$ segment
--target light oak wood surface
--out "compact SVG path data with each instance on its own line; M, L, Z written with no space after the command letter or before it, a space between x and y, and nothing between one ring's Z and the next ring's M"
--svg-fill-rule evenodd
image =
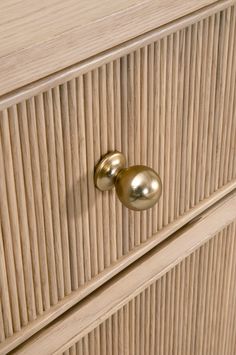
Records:
M235 109L236 105L235 79L236 75L235 40L235 7L230 7L203 19L173 32L173 26L169 34L133 51L118 58L84 73L74 72L74 76L61 84L55 83L43 92L35 94L35 86L27 99L3 109L0 113L0 162L1 178L0 182L1 258L1 289L5 295L1 298L0 321L3 325L1 339L3 346L16 345L90 292L96 287L165 238L186 220L235 187L236 171L235 137L236 133ZM163 183L163 195L156 208L142 213L134 213L122 207L113 192L103 194L94 189L93 174L95 165L102 155L113 149L121 150L126 156L129 164L146 164L155 169L161 176ZM162 235L157 233L166 228Z
M26 0L8 0L0 2L0 95L22 86L80 61L137 36L215 2L214 0L178 0L174 1L168 0L124 0L114 1L104 0L100 1L70 0L65 2L61 0L48 1Z
M34 353L45 354L60 354L111 316L160 278L177 265L183 260L188 263L186 258L196 250L201 254L201 246L236 219L236 193L234 192L202 215L198 219L181 230L123 272L72 309L48 328L40 332L13 353L18 354L30 354ZM226 298L231 287L230 279L234 280L234 272L230 272L228 268L235 267L235 223L223 235L227 234L230 229L230 243L226 239L227 254L222 246L221 241L214 255L215 261L218 266L221 277L221 282L227 282L227 290L225 286ZM192 294L197 294L199 306L205 308L205 301L204 294L213 291L211 285L206 286L205 281L202 286L198 286L191 274L190 279L194 288L201 287ZM225 322L225 326L229 327L230 315L226 318L226 310L231 313L231 317L235 316L235 309L231 309L229 304L223 301L222 306L224 310L217 312L218 322ZM197 328L201 342L204 338L201 325L205 326L204 319L208 311L198 311L190 308L190 319L193 317L200 318L200 322ZM211 265L207 266L211 259L204 255L199 264L200 270L198 274L201 283L202 273L209 276L214 269ZM135 330L137 338L145 335L148 340L151 335L143 322L143 329ZM176 280L179 292L184 292L186 282L180 278ZM169 327L166 323L161 325L166 331L166 341L170 341L172 335ZM182 311L176 299L175 311L181 315ZM188 344L185 338L180 336L179 341L183 341L182 347L186 347ZM167 300L163 294L163 301L158 297L158 307ZM235 288L232 286L231 297L235 300ZM104 336L108 339L112 327ZM128 328L123 330L127 337L129 332ZM177 326L181 329L183 325L177 321ZM216 298L221 302L221 293ZM228 261L228 266L225 265L224 258ZM188 352L181 352L181 354L188 354ZM236 344L231 340L232 346ZM217 336L216 331L212 336ZM209 249L206 245L203 249ZM212 301L210 296L208 303ZM195 351L199 350L198 345Z
M106 64L110 61L120 57L142 46L149 44L154 41L204 18L222 10L231 5L235 4L235 0L223 0L214 2L210 5L204 7L199 10L184 16L177 20L164 25L132 39L114 47L110 50L104 51L100 54L91 57L87 60L82 60L79 64L71 65L70 67L55 73L51 71L52 75L36 82L32 84L29 77L27 81L23 78L27 78L30 75L34 75L34 80L38 79L37 73L39 73L40 67L34 68L35 74L30 73L30 65L24 62L24 60L30 60L31 56L29 55L16 62L20 65L24 66L15 73L16 63L14 63L14 67L10 69L13 76L11 87L7 89L10 83L10 77L9 70L5 70L2 74L2 78L1 83L5 82L4 85L5 89L1 91L0 102L0 107L5 107L18 102L25 98L32 96L32 92L36 94L63 82L75 76L88 71L102 64ZM46 63L41 68L47 68L50 64L44 59ZM20 88L3 96L3 94L18 87ZM58 65L58 55L53 63ZM64 53L67 43L62 45ZM21 88L20 86L28 83L29 84ZM36 58L40 60L38 52ZM164 7L168 4L165 0ZM173 6L178 3L173 2ZM21 83L16 84L19 80ZM157 5L157 1L153 2ZM190 4L194 4L192 0ZM133 26L134 30L137 26ZM78 59L74 62L78 63ZM197 4L202 3L198 1ZM56 55L55 51L52 52ZM49 54L47 51L47 57ZM5 80L3 77L5 75Z

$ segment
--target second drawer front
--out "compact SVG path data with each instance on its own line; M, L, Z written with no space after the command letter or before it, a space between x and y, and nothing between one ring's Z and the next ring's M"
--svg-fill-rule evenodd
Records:
M2 342L42 315L66 296L77 290L100 273L161 229L208 197L218 189L236 178L235 146L236 114L235 83L236 59L233 55L235 48L235 8L232 7L109 63L0 112L0 172L0 211L1 289L4 296L1 300L0 315L4 325L0 334ZM93 179L94 167L103 154L115 149L124 152L129 164L145 164L157 170L163 182L163 194L158 204L151 210L144 212L134 212L122 207L113 191L102 193L95 189Z
M151 355L158 354L173 355L177 354L188 355L206 354L210 355L235 354L235 339L236 333L234 323L236 314L235 305L235 280L234 276L236 269L235 257L236 253L236 245L234 240L236 235L236 223L234 222L168 272L161 278L144 290L106 320L68 349L62 355L79 355L88 354L105 355L142 354ZM59 350L56 354L62 354Z

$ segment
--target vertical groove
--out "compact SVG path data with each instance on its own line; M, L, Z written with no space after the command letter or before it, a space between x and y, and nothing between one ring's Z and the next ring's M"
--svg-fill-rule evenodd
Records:
M50 187L48 183L49 179L48 162L48 154L47 149L45 119L43 97L41 93L36 99L35 103L37 116L39 118L37 121L37 130L39 149L38 148L39 154L40 171L42 172L41 176L43 203L44 222L46 238L48 268L50 289L50 299L52 304L56 304L58 302L57 281L56 271L55 256L52 220L51 209Z
M201 168L202 170L200 178L201 178L201 182L204 178L204 173L206 176L210 158L207 157L207 152L208 146L210 146L212 137L209 133L211 121L205 118L210 116L210 105L212 78L213 59L214 51L214 35L215 17L213 16L206 20L205 19L205 24L207 21L207 29L208 35L207 42L208 44L205 50L206 61L205 72L205 96L202 98L203 104L202 103L203 108L202 112L203 118L203 139L202 146L203 144L202 151L203 153L201 159ZM201 184L201 188L199 198L200 201L203 200L206 193L206 184Z
M129 166L135 165L135 158L134 154L135 148L134 144L135 140L134 124L135 120L134 111L134 53L130 53L127 57L127 113L128 117L127 130L128 130L127 135L127 158ZM135 230L134 220L136 212L130 210L128 213L129 225L129 229L128 233L129 237L129 250L133 250L135 243L135 236L134 238Z
M87 138L86 142L87 154L86 158L87 160L87 173L90 177L93 173L95 162L94 164L93 147L93 127L92 104L92 76L90 72L84 76L84 86L85 122L86 134ZM96 275L98 271L97 248L97 244L96 227L95 229L96 221L96 213L94 201L95 197L95 188L93 180L89 179L88 182L88 198L89 220L90 241L91 255L91 275L92 277Z
M177 38L178 50L178 85L177 106L176 129L176 169L175 192L175 219L179 214L180 189L181 183L181 163L180 165L181 157L182 135L182 117L183 95L183 89L184 71L183 54L184 48L185 32L180 30ZM161 131L160 134L161 136Z
M115 118L114 111L114 79L113 75L114 71L113 62L106 65L106 75L107 97L107 122L108 144L108 151L115 150L115 133L114 116ZM112 263L116 261L116 252L117 248L116 241L116 227L115 202L116 198L114 190L109 192L109 221L110 229L109 227L110 250L111 257L110 262Z
M148 105L147 98L147 87L148 85L147 80L148 54L148 50L147 46L140 50L141 57L140 60L141 69L140 74L140 116L141 120L140 124L141 136L140 159L140 164L146 165L147 163L147 125L147 103ZM140 237L142 243L147 239L146 231L147 219L147 211L140 211Z
M44 223L43 200L42 181L40 169L39 153L39 149L37 132L36 111L35 100L31 99L28 103L28 122L29 139L31 158L32 172L32 176L33 192L35 207L35 216L38 238L39 253L40 271L42 290L43 306L44 310L48 310L50 306L50 292L48 264L47 255L47 251L46 232Z
M88 340L89 354L94 355L95 347L94 349L95 343L95 330L92 331L92 332L88 334Z
M65 166L63 146L63 142L61 121L60 98L60 93L58 87L52 90L53 110L54 119L55 143L57 169L56 173L58 182L58 203L60 226L61 239L62 257L63 266L64 286L64 290L66 296L71 292L71 284L70 263L69 246L68 223L65 217L67 213L67 208L64 202L66 198Z
M121 112L121 79L120 81L121 75L121 60L117 59L114 63L114 117L115 123L114 121L115 137L115 147L118 151L122 151L122 142L121 127L122 123ZM116 234L117 256L118 260L123 254L123 225L119 223L122 219L122 206L119 200L116 198Z
M174 202L175 200L175 187L173 183L176 178L176 140L176 124L177 106L178 84L178 57L177 53L178 43L178 35L173 33L171 40L171 52L169 55L173 56L170 65L171 65L171 69L170 84L171 82L170 91L170 98L171 96L170 105L170 109L169 113L170 117L170 129L169 134L170 134L169 138L170 146L170 156L169 165L170 173L168 191L169 189L168 213L168 222L172 222L174 220L175 208Z
M79 183L80 175L80 168L78 163L79 159L78 146L78 133L77 118L78 114L77 110L76 81L72 79L68 84L68 100L70 123L69 131L71 142L71 151L72 173L72 184L71 189L68 193L71 195L70 198L73 199L73 206L72 215L69 215L69 218L75 220L76 244L76 251L77 267L76 265L78 271L76 277L78 278L77 282L78 286L84 284L84 265L83 242L82 220L82 216L81 197L80 199L81 192Z
M217 121L218 123L218 132L216 146L216 158L215 167L216 171L214 185L213 185L215 190L219 185L220 163L220 158L222 139L222 130L225 129L225 125L223 123L223 118L224 118L223 114L225 102L225 93L227 64L228 48L229 37L230 27L230 8L221 13L222 22L220 28L223 31L220 31L219 50L220 54L219 59L220 61L218 69L218 81L216 87L216 106L215 111L219 117Z
M165 158L166 160L165 151L165 131L166 109L166 96L167 74L167 63L166 59L167 53L167 38L160 41L160 64L161 68L160 75L160 105L159 128L160 131L159 136L159 159L160 157L159 166L159 172L161 179L163 183L163 190L161 203L159 205L159 217L161 224L161 228L165 222L163 216L165 216L167 205L167 199L168 193L167 180L165 174Z
M104 268L104 252L103 235L103 231L102 216L103 218L102 209L102 196L96 188L95 196L96 200L96 205L97 227L97 231L98 265L98 271L101 272ZM99 74L98 70L94 70L92 74L92 82L93 96L94 98L92 103L93 111L93 137L99 137L100 135L99 108L100 110L99 103ZM101 156L100 142L99 138L94 141L94 159L95 165L99 161Z
M141 154L141 127L140 129L141 121L141 92L141 50L139 49L134 52L134 76L133 101L134 107L133 111L134 119L133 126L134 124L133 131L134 137L133 141L134 145L134 164L140 164ZM141 240L140 231L141 222L140 221L140 213L134 213L134 219L135 233L134 238L135 246L140 245Z
M57 178L55 179L57 175L56 168L55 138L54 131L53 106L52 101L52 92L50 91L44 94L45 125L47 140L48 157L49 175L51 197L52 217L53 231L55 254L55 259L57 274L57 282L58 296L61 300L64 296L64 280L62 258L62 250L60 228L60 223L58 193Z
M199 158L198 153L199 145L201 148L201 143L199 138L199 109L200 93L201 85L200 87L201 79L201 58L202 54L203 30L203 21L200 21L197 25L196 53L197 52L195 72L195 85L194 108L194 124L193 128L194 132L193 138L192 159L191 182L192 181L191 187L190 204L191 207L195 205L197 196L196 193L197 179L198 171L198 167L197 162Z
M160 174L159 169L160 160L159 145L159 138L160 134L159 125L160 103L160 89L159 85L160 75L160 41L154 43L154 83L159 83L153 86L155 87L153 92L154 98L153 131L153 169ZM159 217L159 213L160 205L162 202L162 197L161 195L159 202L153 209L153 220L152 231L156 230L156 228L160 228L161 219ZM135 121L141 117L136 117ZM141 138L138 136L139 140ZM140 76L140 70L139 73Z
M220 20L220 15L219 13L214 16L214 31L213 44L212 65L212 69L210 73L211 82L210 89L209 123L208 132L208 136L207 159L207 163L205 175L206 180L205 185L206 185L205 192L207 198L211 192L211 186L212 182L211 181L212 176L213 158L214 158L213 154L215 131L215 101L216 81L217 77L218 55L219 32Z
M145 338L145 354L149 354L150 352L149 342L150 330L150 311L149 313L150 305L150 287L148 287L145 291L145 310L146 308L145 317L145 325L146 325L144 330Z
M100 132L101 154L103 157L108 151L108 125L107 123L109 118L107 116L107 98L106 75L106 66L103 65L99 70L99 91L100 123ZM107 267L110 263L110 257L111 251L110 253L109 224L109 192L105 191L102 196L102 208L103 216L106 216L106 223L103 224L103 232L104 254L104 266Z
M0 278L1 282L0 293L1 308L0 309L1 317L1 321L0 325L1 325L0 331L2 335L2 337L1 341L5 341L5 337L9 337L13 335L13 324L11 310L11 306L10 302L11 302L9 291L11 292L11 282L8 283L7 276L7 267L5 258L4 253L4 249L2 231L1 222L0 224ZM14 312L14 308L12 307L13 312Z
M154 129L154 122L153 124L154 118L154 43L153 43L148 46L148 77L147 100L147 136L147 142L148 140L147 149L147 165L153 167L153 163L154 159L153 159ZM153 209L149 209L147 212L147 226L146 231L147 237L150 237L152 234ZM134 136L133 141L135 137L136 136Z
M150 287L150 310L149 308L150 316L150 340L149 338L150 346L150 355L155 355L155 331L156 326L155 322L156 306L156 295L155 290L156 292L155 284L152 284ZM135 308L135 303L134 306ZM134 354L134 351L133 352Z
M112 353L115 355L119 355L118 350L118 345L119 341L118 336L118 315L116 312L112 317Z
M80 188L81 202L82 224L83 231L83 235L90 235L89 222L88 195L87 167L86 163L87 151L85 137L85 116L84 93L84 86L83 77L77 78L77 91L78 113L78 118L77 122L78 126L78 141L79 157L80 177L80 181L77 182ZM83 238L84 265L85 275L85 281L91 280L91 267L90 242L90 238Z
M78 271L76 259L76 249L77 251L76 243L76 239L75 218L73 218L74 212L74 204L73 187L72 166L71 145L70 128L70 124L68 102L68 88L67 84L63 84L60 88L61 119L63 138L63 144L65 167L66 193L67 213L68 222L69 240L70 259L71 279L72 290L78 288Z
M208 59L207 50L209 47L208 36L209 30L209 26L208 19L205 19L202 23L201 32L199 37L199 41L201 41L201 54L200 52L202 58L199 62L200 65L199 70L199 98L198 117L198 125L197 146L196 169L196 180L195 199L195 203L198 203L200 201L202 194L202 172L204 172L203 168L204 156L205 152L204 151L204 145L206 133L207 130L205 126L207 121L205 118L205 114L204 109L207 102L208 93L206 90L206 78L207 74L206 71L210 69L207 66L207 57ZM202 36L204 32L204 37Z
M120 78L121 84L120 88L121 92L121 138L122 152L125 156L127 160L128 158L128 116L127 99L128 95L127 88L127 56L122 58L121 57L120 68ZM122 206L122 219L123 237L122 235L123 241L123 251L122 253L123 255L129 252L129 237L128 232L129 228L128 221L129 213L128 209L127 209Z
M192 156L192 152L194 148L193 142L194 132L194 128L195 122L194 124L195 113L194 109L195 95L195 83L196 69L197 47L197 26L193 25L190 29L191 33L190 56L190 62L191 72L193 72L189 79L189 92L188 111L187 116L188 114L188 125L187 138L186 147L187 153L186 170L185 203L185 208L189 209L191 204L191 193L192 183L191 179L192 175L192 165L193 161Z
M129 355L129 344L130 346L129 339L130 335L129 318L129 302L128 304L124 306L124 310L123 315L124 313L123 324L123 328L124 336L123 334L124 339L123 348L123 354L125 355Z
M169 36L165 45L166 76L164 80L166 81L163 87L164 91L163 92L163 101L165 99L165 111L163 113L164 117L165 133L164 150L165 148L165 159L164 166L167 166L164 168L165 174L163 179L165 195L163 196L164 200L163 219L163 226L167 225L169 222L169 214L170 198L169 200L170 192L169 187L171 182L170 181L170 164L171 130L170 120L171 118L171 100L166 100L165 96L171 97L171 87L172 67L172 55L171 57L173 41L173 36ZM164 101L163 104L164 106Z
M129 353L134 354L135 352L135 301L133 300L131 300L129 304L129 350L130 348Z
M140 295L137 295L135 299L135 327L134 331L135 337L135 354L140 355L140 334L142 331L142 329L140 329L140 324L139 320L140 316Z
M188 118L189 97L190 75L190 48L191 32L191 28L187 28L186 31L183 44L183 51L182 55L183 65L183 99L181 116L182 124L182 142L181 149L182 171L180 172L181 184L180 182L179 210L180 214L183 214L185 207L186 202L185 197L186 181L187 159L187 151L186 146L187 148Z

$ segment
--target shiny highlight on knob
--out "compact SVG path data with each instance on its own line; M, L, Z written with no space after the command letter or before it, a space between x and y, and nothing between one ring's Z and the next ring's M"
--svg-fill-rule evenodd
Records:
M111 188L115 187L119 199L127 208L138 211L149 209L155 205L161 196L162 188L162 184L159 175L152 169L146 166L141 165L137 165L125 168L125 156L121 153L116 151L106 154L97 165L95 169L95 184L98 189L102 191L110 190Z

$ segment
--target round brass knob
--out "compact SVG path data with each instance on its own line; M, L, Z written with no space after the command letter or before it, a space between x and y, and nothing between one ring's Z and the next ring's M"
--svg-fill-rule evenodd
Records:
M125 167L126 160L123 154L117 151L115 151L104 156L97 165L95 169L95 184L98 189L102 191L111 190L114 186L115 188L119 199L127 208L138 211L149 209L154 206L161 196L162 188L161 180L158 174L152 169L146 166L141 165L137 165L126 168Z

